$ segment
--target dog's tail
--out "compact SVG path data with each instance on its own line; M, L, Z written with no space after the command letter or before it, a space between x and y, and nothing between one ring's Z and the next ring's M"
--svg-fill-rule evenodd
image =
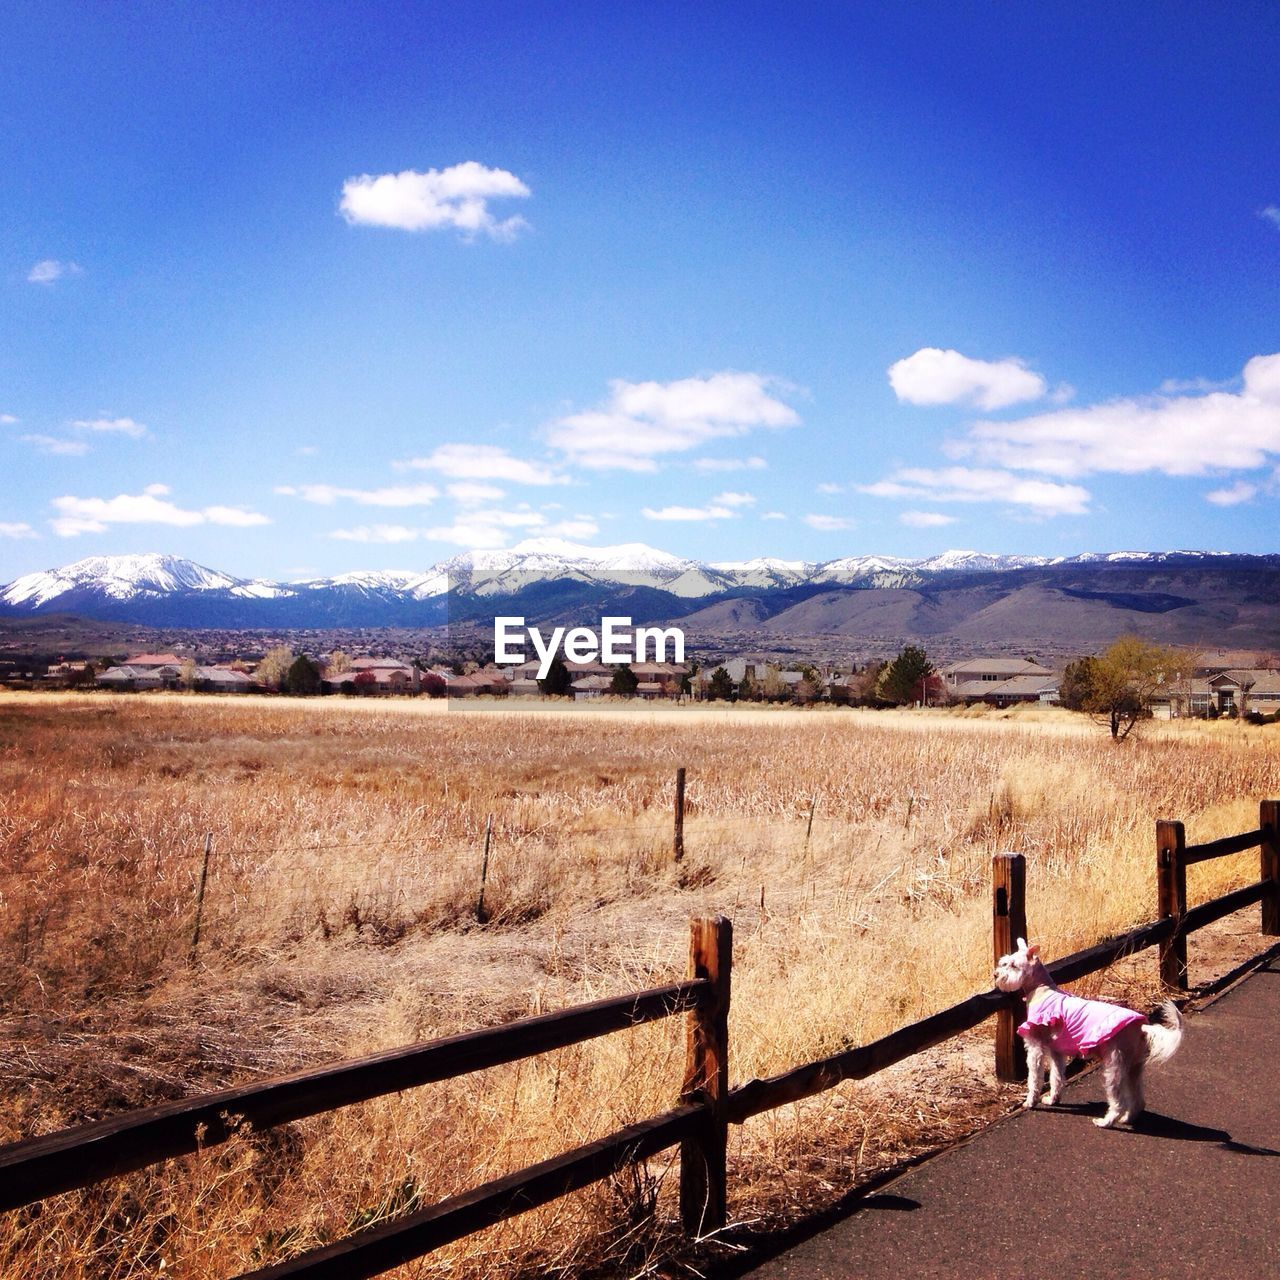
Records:
M1148 1065L1160 1065L1174 1056L1183 1039L1184 1021L1180 1011L1171 999L1160 1005L1147 1024L1142 1029L1148 1045Z

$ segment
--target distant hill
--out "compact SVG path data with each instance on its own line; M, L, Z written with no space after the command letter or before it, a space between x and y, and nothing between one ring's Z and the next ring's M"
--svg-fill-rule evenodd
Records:
M524 543L510 551L468 553L421 571L378 571L289 583L240 578L178 558L159 554L93 558L17 579L0 590L0 616L34 618L67 612L101 621L181 628L428 627L464 623L485 627L496 614L522 615L533 625L578 624L604 614L626 615L641 623L669 622L706 637L758 636L762 642L807 634L903 641L941 639L970 650L996 644L1083 650L1100 646L1127 630L1169 643L1249 649L1280 647L1280 555L1251 556L1204 552L1123 552L1050 559L951 552L923 561L868 556L812 564L772 560L706 565L641 546L589 548L544 540Z

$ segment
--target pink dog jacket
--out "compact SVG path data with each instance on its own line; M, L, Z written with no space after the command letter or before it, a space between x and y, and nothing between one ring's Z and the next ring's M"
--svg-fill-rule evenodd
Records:
M1056 1051L1067 1056L1088 1056L1126 1027L1135 1023L1144 1023L1148 1020L1138 1012L1116 1005L1075 996L1053 989L1039 998L1028 1014L1027 1020L1018 1027L1018 1033L1025 1038L1031 1034L1032 1028L1042 1028L1052 1033L1051 1045Z

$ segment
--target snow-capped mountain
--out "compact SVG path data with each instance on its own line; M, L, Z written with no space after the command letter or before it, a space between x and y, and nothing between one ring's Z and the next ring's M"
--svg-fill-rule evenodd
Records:
M534 582L549 579L656 587L686 598L707 595L731 585L727 575L716 573L710 567L638 543L604 547L590 547L550 537L525 540L510 550L464 552L436 566L436 572L447 575L453 589L482 596L515 593Z
M408 570L353 571L333 577L294 582L288 589L294 593L321 591L334 588L346 588L364 592L372 596L384 595L405 596L415 599L422 599L443 594L448 590L448 577L435 569L424 572Z
M686 616L722 600L755 599L767 613L825 593L878 588L931 594L978 583L999 593L1030 575L1064 598L1095 599L1101 592L1147 613L1183 607L1181 589L1167 581L1157 589L1153 578L1193 572L1276 572L1280 557L1235 556L1219 552L1088 552L1069 557L1044 558L953 550L925 559L864 555L813 563L766 557L706 564L639 544L593 547L552 539L530 539L510 549L466 552L423 570L364 571L294 582L241 578L176 557L158 554L90 557L62 567L25 575L0 590L0 612L25 615L57 611L154 625L231 627L422 626L484 616L486 599L525 598L529 614L567 608L566 599L621 600L620 608L647 611L649 618ZM1121 593L1116 575L1131 575Z
M128 600L147 595L160 596L186 591L231 591L256 585L180 558L153 554L90 557L61 568L25 575L7 586L0 595L0 599L13 607L24 606L33 610L79 592L88 591L116 600Z
M709 567L718 573L730 575L738 585L763 588L783 588L798 585L808 580L814 568L811 563L803 561L792 561L769 557L758 557L747 561L713 563Z

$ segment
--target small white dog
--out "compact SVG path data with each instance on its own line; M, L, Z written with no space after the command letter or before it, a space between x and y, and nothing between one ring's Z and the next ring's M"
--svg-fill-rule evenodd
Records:
M1134 1121L1145 1107L1142 1076L1145 1067L1167 1062L1179 1048L1183 1034L1183 1019L1175 1003L1166 1000L1159 1009L1168 1026L1119 1005L1072 996L1057 987L1038 955L1038 949L1019 937L1016 951L999 959L995 971L995 985L1003 992L1021 992L1027 1004L1027 1020L1016 1030L1027 1041L1028 1085L1025 1108L1037 1106L1047 1059L1049 1075L1048 1105L1057 1104L1063 1087L1066 1062L1073 1057L1095 1058L1103 1062L1107 1113L1093 1122L1101 1128Z

